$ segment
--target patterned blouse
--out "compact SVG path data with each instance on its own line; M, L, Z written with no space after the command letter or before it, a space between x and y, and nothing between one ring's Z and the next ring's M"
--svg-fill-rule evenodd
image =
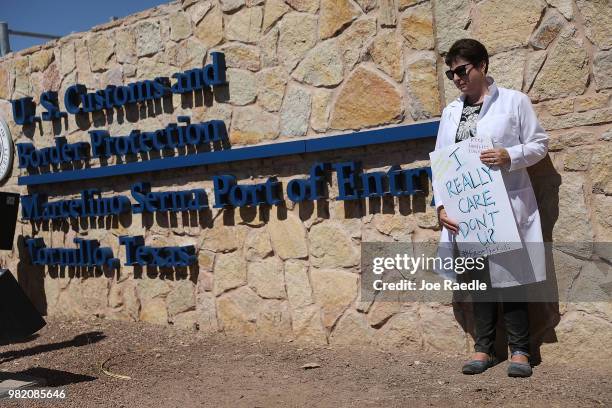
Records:
M482 102L475 104L470 105L465 101L456 135L456 142L460 142L476 135L476 125L479 114L482 106Z

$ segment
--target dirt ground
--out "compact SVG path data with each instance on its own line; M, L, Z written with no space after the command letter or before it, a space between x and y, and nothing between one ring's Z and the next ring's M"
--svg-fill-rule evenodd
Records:
M273 343L216 334L212 335L141 323L128 323L98 319L86 321L48 320L48 324L32 341L0 346L0 370L46 378L49 387L65 387L67 398L61 401L0 401L2 407L24 406L31 407L57 406L68 407L165 407L396 407L531 406L535 407L580 406L612 406L612 368L609 362L599 368L585 366L579 368L546 362L534 368L534 376L528 379L507 378L505 362L478 376L465 376L460 373L463 356L448 356L437 354L412 354L400 351L390 352L352 347L308 346L291 342ZM129 379L112 377L100 370L102 362L109 373L132 377ZM310 362L320 367L307 369L301 367Z

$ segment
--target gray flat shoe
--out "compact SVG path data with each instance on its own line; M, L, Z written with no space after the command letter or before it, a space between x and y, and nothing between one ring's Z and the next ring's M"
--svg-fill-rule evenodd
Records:
M489 368L493 366L497 363L497 359L494 357L489 357L489 359L485 361L479 360L472 360L464 364L462 368L462 373L467 375L471 375L480 374L487 370Z
M530 364L526 363L510 362L507 373L509 377L528 377L532 375L532 368Z
M519 378L530 377L532 374L532 368L530 363L525 363L513 362L511 361L508 367L507 373L509 377L521 377ZM531 354L518 350L511 353L511 356L521 354L526 356L529 360Z

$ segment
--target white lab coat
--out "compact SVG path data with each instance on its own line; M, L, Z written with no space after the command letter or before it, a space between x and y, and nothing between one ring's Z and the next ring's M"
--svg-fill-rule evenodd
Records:
M548 137L539 122L528 96L521 92L497 86L491 76L487 76L489 94L485 96L477 122L477 134L490 134L495 148L506 147L511 160L509 168L502 168L502 176L508 193L520 236L523 243L523 249L488 256L491 282L492 287L505 287L521 285L542 281L546 279L545 256L540 217L534 192L526 168L536 163L546 156L548 149ZM455 137L462 111L464 96L463 94L443 109L436 141L436 149L455 143ZM441 233L437 256L445 257L453 255L454 235L443 226ZM456 274L451 270L435 270L446 278L455 280ZM434 190L436 209L443 204Z

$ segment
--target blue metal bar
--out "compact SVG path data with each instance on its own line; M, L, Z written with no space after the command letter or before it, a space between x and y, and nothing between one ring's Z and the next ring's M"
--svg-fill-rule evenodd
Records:
M436 136L438 128L439 120L434 121L377 129L311 139L306 141L306 152L314 152L364 146L375 144L391 143L401 141L432 137Z
M209 152L173 157L91 168L53 172L18 177L18 185L37 185L108 177L206 165L264 158L269 158L290 155L348 148L433 137L437 134L439 120L421 123L397 126L338 135L334 135L317 138L288 141Z

